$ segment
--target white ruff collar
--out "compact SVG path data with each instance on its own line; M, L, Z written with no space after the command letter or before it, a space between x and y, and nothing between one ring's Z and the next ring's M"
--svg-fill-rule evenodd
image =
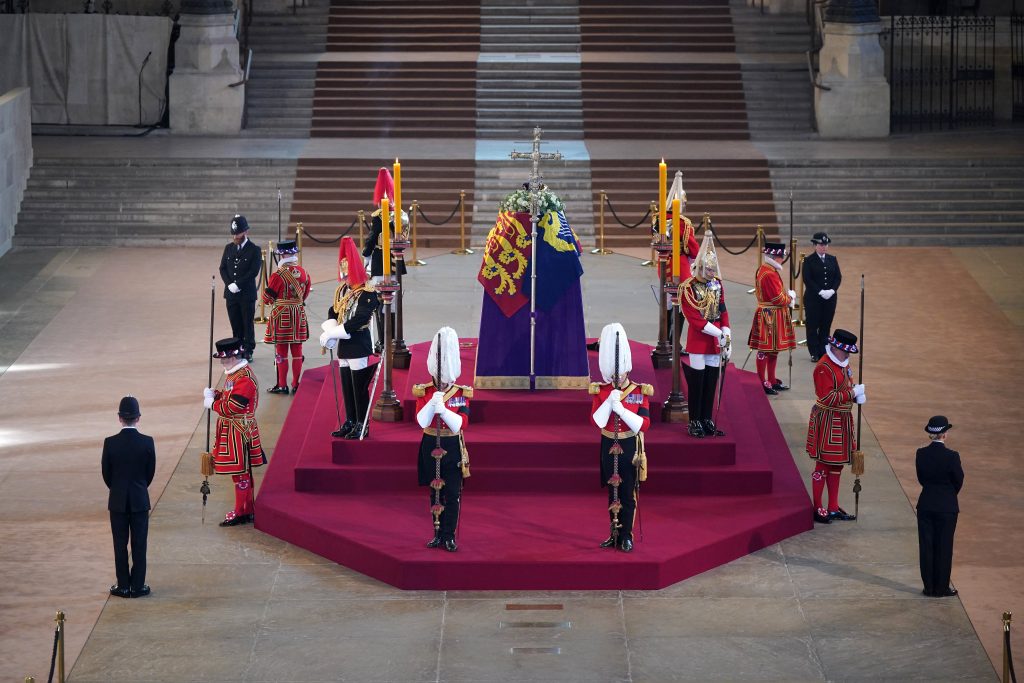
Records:
M841 367L847 367L850 361L849 357L843 361L838 360L833 354L831 346L826 347L826 352L829 357L833 362Z
M782 265L776 261L772 258L765 256L764 258L764 262L770 265L781 272Z
M228 375L232 374L245 367L249 363L245 359L241 359L239 363L229 369L225 369L224 374Z
M295 263L297 263L298 259L297 256L292 255L287 257L281 258L278 262L278 266L283 266Z

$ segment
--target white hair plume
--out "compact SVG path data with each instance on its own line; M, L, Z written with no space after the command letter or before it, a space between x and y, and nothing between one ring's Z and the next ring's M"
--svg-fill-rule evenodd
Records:
M438 344L440 339L441 357L441 382L446 385L453 383L458 379L461 373L461 363L459 338L455 330L447 326L439 329L438 333L434 335L426 361L428 371L433 379L437 376Z
M602 330L599 342L599 366L604 382L610 382L615 371L615 352L616 332L619 336L619 378L632 371L632 362L629 342L624 329L620 323L612 323L605 326Z

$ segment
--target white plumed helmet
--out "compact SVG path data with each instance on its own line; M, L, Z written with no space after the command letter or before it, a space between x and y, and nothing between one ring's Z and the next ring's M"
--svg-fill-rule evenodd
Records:
M461 374L461 362L459 342L459 338L455 330L449 327L442 327L433 338L426 361L428 370L432 378L437 378L438 345L440 342L441 372L441 383L447 385L455 382Z
M612 323L605 326L602 330L599 343L599 366L604 382L612 381L615 370L615 361L616 333L618 333L619 349L619 380L633 369L629 342L624 329L620 323Z

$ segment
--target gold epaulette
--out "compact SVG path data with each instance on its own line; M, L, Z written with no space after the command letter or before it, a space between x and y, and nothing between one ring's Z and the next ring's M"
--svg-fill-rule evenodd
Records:
M588 391L590 395L595 395L599 394L601 389L602 383L596 382L591 382L588 387Z
M466 398L473 398L474 387L467 385L457 385L462 391L463 396Z
M414 384L412 390L412 395L417 398L425 396L427 387L433 387L433 383L423 383L421 384Z
M379 206L376 210L371 213L371 217L381 216L382 210Z
M639 386L641 389L643 395L648 396L654 396L654 387L650 384L640 383Z

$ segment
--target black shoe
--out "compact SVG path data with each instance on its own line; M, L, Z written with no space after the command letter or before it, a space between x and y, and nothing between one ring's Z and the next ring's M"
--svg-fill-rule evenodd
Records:
M619 547L622 552L629 553L633 550L633 541L629 538L625 538L621 543Z
M705 436L724 436L725 432L719 429L711 419L706 419L701 421L702 426Z
M291 391L292 395L296 394L298 390L299 387L298 384L294 384L296 385L292 386Z
M219 526L224 527L243 525L249 521L249 515L235 515L233 517L225 518L221 523L220 521Z
M342 424L340 428L332 433L332 437L339 438L344 438L351 432L355 425L356 424L350 421L347 421Z
M288 395L289 391L286 386L275 385L267 390L270 394L281 394Z
M958 590L954 588L950 587L943 591L933 593L932 597L953 597L958 595Z
M586 345L587 350L592 351L598 351L599 349L599 340L595 341L587 344Z
M690 420L687 431L688 435L698 438L703 438L705 435L703 428L699 420Z
M785 385L781 380L777 380L772 384L772 388L777 392L790 390L791 386Z
M926 589L923 589L921 592L923 596L930 597L935 597L935 595L933 592Z
M442 542L439 536L434 536L431 540L426 543L426 548L436 548L441 546Z
M852 521L856 520L856 515L849 514L840 507L838 510L830 512L829 515L830 520L848 521Z
M444 548L446 551L454 553L459 549L454 539L449 539L444 542Z
M363 439L369 436L369 426L363 427L362 423L355 423L352 429L345 437L346 439L353 440L359 440L362 432Z
M610 537L598 545L601 548L610 548L615 547L616 543L614 538Z
M130 588L123 588L113 584L110 588L110 595L117 597L126 598L130 597Z
M132 598L136 598L143 597L147 596L151 594L151 588L147 585L143 585L141 589L137 591L131 589L130 596Z
M832 520L828 514L822 515L816 509L814 512L814 521L823 524L830 524Z
M766 382L765 381L762 385L763 390L766 395L777 395L778 392L773 386Z

